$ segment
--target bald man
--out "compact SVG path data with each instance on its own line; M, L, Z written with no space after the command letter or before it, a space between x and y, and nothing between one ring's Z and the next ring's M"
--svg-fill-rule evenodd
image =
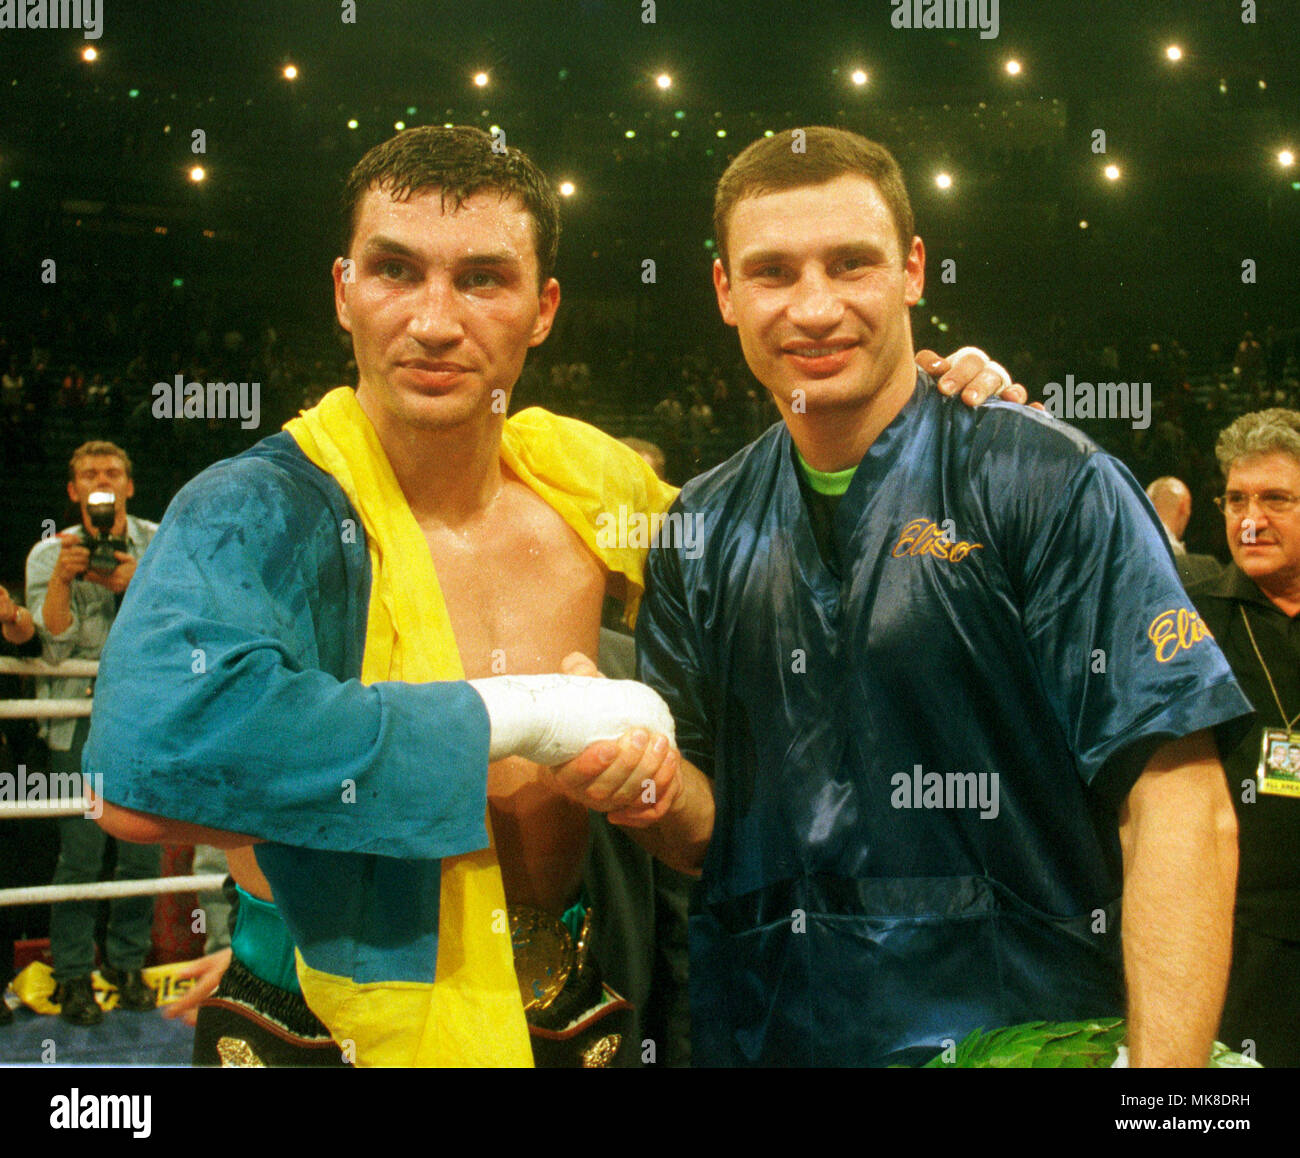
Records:
M1177 572L1186 588L1198 582L1216 577L1222 569L1220 562L1209 554L1189 554L1182 540L1191 514L1192 500L1190 491L1184 482L1174 476L1164 476L1151 483L1146 492L1164 528L1172 550Z

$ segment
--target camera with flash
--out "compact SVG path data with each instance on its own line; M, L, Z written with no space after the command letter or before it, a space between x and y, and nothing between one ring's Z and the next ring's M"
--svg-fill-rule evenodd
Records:
M115 552L127 552L128 546L125 537L115 537L111 534L116 518L116 495L107 491L96 491L89 496L86 506L88 517L95 530L93 537L83 526L81 530L82 543L91 550L89 570L102 575L108 575L116 569L119 564Z

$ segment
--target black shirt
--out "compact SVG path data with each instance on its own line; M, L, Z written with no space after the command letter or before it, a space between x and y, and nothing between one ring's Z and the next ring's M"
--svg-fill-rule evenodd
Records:
M1258 792L1256 777L1264 729L1287 727L1242 618L1243 610L1284 709L1293 718L1300 710L1300 616L1287 616L1233 563L1219 577L1190 587L1189 595L1226 656L1241 687L1256 709L1255 724L1238 743L1227 747L1220 736L1221 753L1239 823L1240 862L1237 905L1237 922L1267 936L1300 942L1300 799ZM1243 800L1246 780L1254 784L1254 803ZM1300 731L1300 720L1292 730Z
M824 494L814 489L796 457L795 462L795 472L804 501L807 508L815 541L820 555L828 570L838 579L843 579L843 574L834 533L834 518L842 496Z

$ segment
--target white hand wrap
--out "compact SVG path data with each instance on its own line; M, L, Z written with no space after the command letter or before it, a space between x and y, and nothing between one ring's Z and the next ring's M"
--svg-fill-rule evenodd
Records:
M484 702L489 716L491 731L489 759L494 761L514 754L547 766L566 762L595 742L615 739L636 727L675 739L672 715L658 693L636 681L557 675L497 676L468 681Z

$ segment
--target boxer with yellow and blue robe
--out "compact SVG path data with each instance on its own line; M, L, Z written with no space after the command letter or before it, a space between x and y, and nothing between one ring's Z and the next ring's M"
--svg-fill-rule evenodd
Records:
M427 546L353 391L340 387L282 433L200 475L177 495L137 576L103 658L85 769L103 775L104 797L114 805L263 839L255 853L300 953L298 972L308 1004L360 1064L531 1064L531 1054L504 916L505 897L487 826L488 717L479 695L466 683ZM622 504L648 515L665 509L673 494L634 453L582 423L531 409L507 421L501 440L502 463L561 516L607 570L624 575L633 609L639 595L643 551L601 541L597 516Z

